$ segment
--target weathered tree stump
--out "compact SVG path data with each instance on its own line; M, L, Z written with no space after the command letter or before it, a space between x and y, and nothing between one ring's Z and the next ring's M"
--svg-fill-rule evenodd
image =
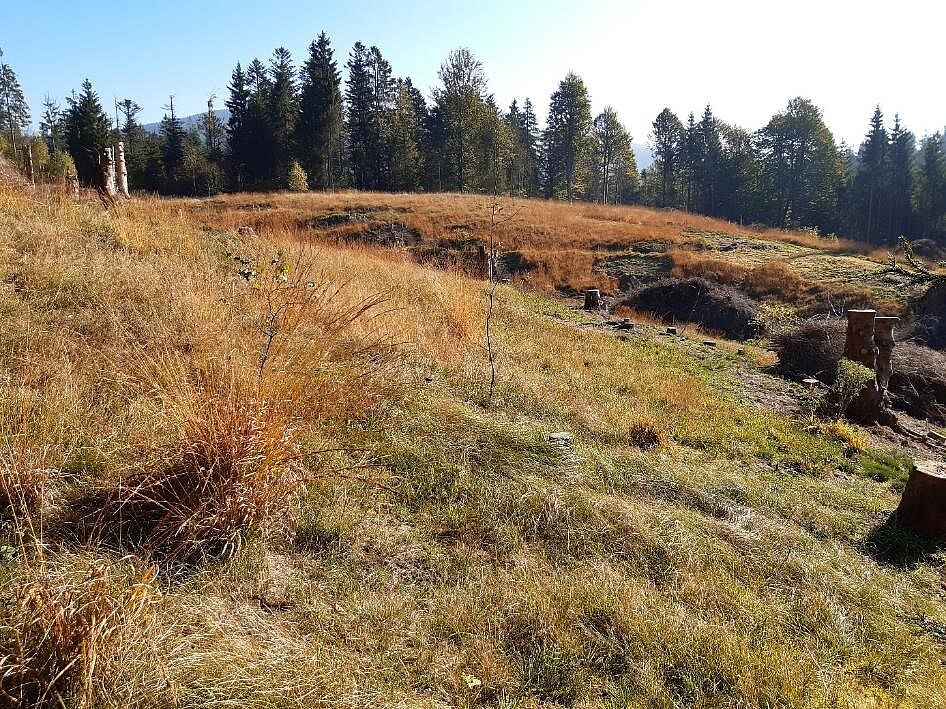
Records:
M128 176L126 164L124 146L123 141L118 141L115 150L115 169L117 181L117 191L119 195L125 198L129 198Z
M80 185L79 180L77 174L71 173L66 177L71 187L74 197L79 197L80 193Z
M31 185L35 185L35 181L34 166L31 147L30 143L26 143L24 147L25 153L25 160L27 177Z
M873 336L876 310L847 310L847 328L844 352L845 358L859 363L870 369L875 371L877 352Z
M99 165L100 171L99 179L100 183L99 186L106 195L110 197L114 197L116 192L115 183L115 174L114 153L112 147L106 147L102 152Z
M946 540L946 463L931 461L920 461L915 464L902 495L901 501L895 513L895 518L898 525L907 528L928 539L941 541Z
M892 373L892 354L896 344L893 332L894 328L899 321L899 317L876 317L874 321L874 340L877 347L876 376L877 386L882 398L886 398L886 394Z
M874 325L876 317L876 310L847 310L848 319L844 353L845 358L859 363L876 373L877 357L877 347L874 340ZM848 417L862 423L872 423L884 419L882 394L878 388L875 376L859 393L843 412Z
M599 289L586 289L584 296L584 310L599 310L601 306L601 297Z

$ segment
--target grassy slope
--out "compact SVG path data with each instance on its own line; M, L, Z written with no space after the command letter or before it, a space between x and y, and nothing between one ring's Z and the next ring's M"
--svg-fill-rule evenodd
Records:
M301 249L294 233L275 228L254 239L199 225L169 202L143 201L126 213L0 189L0 411L4 476L47 470L45 522L51 526L83 489L111 484L139 460L152 461L181 435L182 400L200 399L207 389L179 382L224 382L232 397L285 399L307 464L318 476L299 505L293 542L253 534L231 562L208 563L184 578L150 577L141 560L71 543L51 544L41 561L22 552L3 567L7 597L24 581L52 578L66 589L92 566L109 579L108 597L121 599L138 581L150 590L148 609L114 613L120 661L96 666L93 695L119 703L263 706L917 706L946 704L942 559L902 554L908 541L879 528L897 502L896 483L878 482L865 473L897 474L880 456L807 434L803 424L746 406L729 393L726 353L704 361L662 341L621 341L567 324L576 317L547 298L501 287L497 295L498 391L486 401L482 282L413 265L396 253L313 244ZM336 284L296 329L282 332L267 387L256 381L267 290L241 279L234 253L262 271L279 249L315 283ZM332 329L332 317L379 292L385 302L352 323ZM628 433L634 426L657 429L667 443L645 451L631 444ZM573 451L546 442L553 430L575 434ZM5 626L23 622L15 606L5 606Z

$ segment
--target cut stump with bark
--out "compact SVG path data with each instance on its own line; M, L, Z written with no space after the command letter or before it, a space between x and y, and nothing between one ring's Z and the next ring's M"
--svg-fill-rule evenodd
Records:
M601 297L599 289L586 289L584 296L584 310L598 310L601 306Z
M901 501L895 513L897 524L911 530L928 539L936 541L946 541L946 463L929 460L916 462L902 495Z

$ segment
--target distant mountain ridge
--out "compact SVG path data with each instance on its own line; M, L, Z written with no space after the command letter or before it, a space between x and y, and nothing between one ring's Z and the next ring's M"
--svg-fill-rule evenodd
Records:
M193 114L179 119L183 127L187 128L198 125L207 113L203 113ZM156 134L160 132L161 126L161 121L145 124L144 123L143 128L150 133ZM224 123L228 121L230 112L226 109L221 109L214 112L218 119Z

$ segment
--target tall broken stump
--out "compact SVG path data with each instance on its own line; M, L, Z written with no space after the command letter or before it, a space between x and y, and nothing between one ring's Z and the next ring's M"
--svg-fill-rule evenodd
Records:
M946 541L946 463L928 460L916 462L904 489L900 503L895 513L895 520L898 525L911 530L921 536L934 541Z

